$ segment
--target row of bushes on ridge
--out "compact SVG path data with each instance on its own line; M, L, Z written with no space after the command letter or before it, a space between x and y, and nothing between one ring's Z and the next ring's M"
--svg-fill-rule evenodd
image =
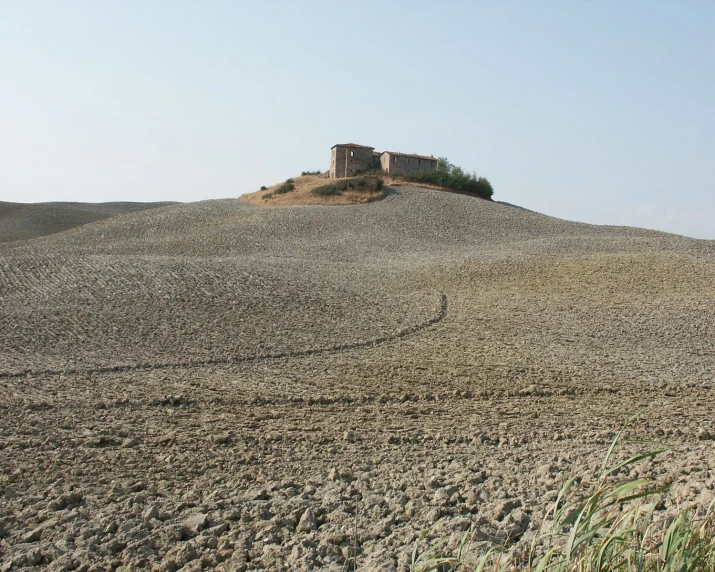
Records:
M493 192L493 188L490 182L484 177L479 177L475 174L466 172L461 168L452 164L445 158L442 157L438 159L437 169L433 171L426 171L408 172L397 176L403 179L409 181L431 184L454 190L472 193L487 199L491 199Z

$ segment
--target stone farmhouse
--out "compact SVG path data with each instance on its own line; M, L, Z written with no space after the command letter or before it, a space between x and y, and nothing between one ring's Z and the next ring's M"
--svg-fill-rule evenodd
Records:
M437 167L437 159L433 156L426 156L385 151L380 156L380 164L383 170L390 174L398 175L406 172L423 171L434 171Z
M377 152L371 147L349 143L334 145L331 150L330 178L339 178L352 177L371 169L380 167L388 174L398 175L408 172L437 170L437 159L433 156L427 156L386 151L382 152Z

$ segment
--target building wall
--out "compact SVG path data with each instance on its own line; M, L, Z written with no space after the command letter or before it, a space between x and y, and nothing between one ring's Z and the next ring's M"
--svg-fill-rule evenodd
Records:
M423 171L434 171L437 167L437 158L431 159L418 158L386 152L380 156L381 168L389 174L398 175L408 172Z
M390 170L390 166L391 154L386 152L383 152L380 157L380 161L381 169L389 174Z
M337 178L352 177L371 168L373 164L373 148L368 148L344 146L338 145L333 148L331 156L330 177Z

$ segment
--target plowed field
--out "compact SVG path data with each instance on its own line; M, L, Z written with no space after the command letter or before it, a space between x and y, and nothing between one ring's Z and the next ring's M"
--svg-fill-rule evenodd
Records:
M527 545L561 482L569 474L594 475L612 437L632 414L641 412L627 436L672 443L674 450L648 469L675 484L671 496L659 509L666 512L679 502L707 503L715 492L715 243L639 229L578 224L485 200L403 186L379 202L348 206L255 207L238 200L208 201L124 215L43 238L0 245L0 569L51 566L57 569L338 570L357 544L359 569L406 570L415 539L430 526L432 536L456 536L471 527L481 539Z

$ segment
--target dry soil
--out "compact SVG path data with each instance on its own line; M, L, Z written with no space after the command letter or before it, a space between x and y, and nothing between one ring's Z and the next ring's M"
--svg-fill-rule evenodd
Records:
M70 203L64 202L36 203L13 203L0 201L0 243L26 240L68 230L75 227L114 216L156 208L176 203L165 202L161 203L143 203L121 202L99 203Z
M479 539L527 545L562 479L571 474L594 475L610 441L629 416L641 411L627 435L672 443L674 450L645 468L675 485L660 509L670 511L680 502L707 503L714 495L715 243L638 229L577 224L489 201L404 186L379 202L350 206L255 207L237 199L194 203L121 216L43 238L0 246L0 569L156 570L338 570L357 545L359 570L406 570L414 540L428 527L432 536L456 536L471 528Z

